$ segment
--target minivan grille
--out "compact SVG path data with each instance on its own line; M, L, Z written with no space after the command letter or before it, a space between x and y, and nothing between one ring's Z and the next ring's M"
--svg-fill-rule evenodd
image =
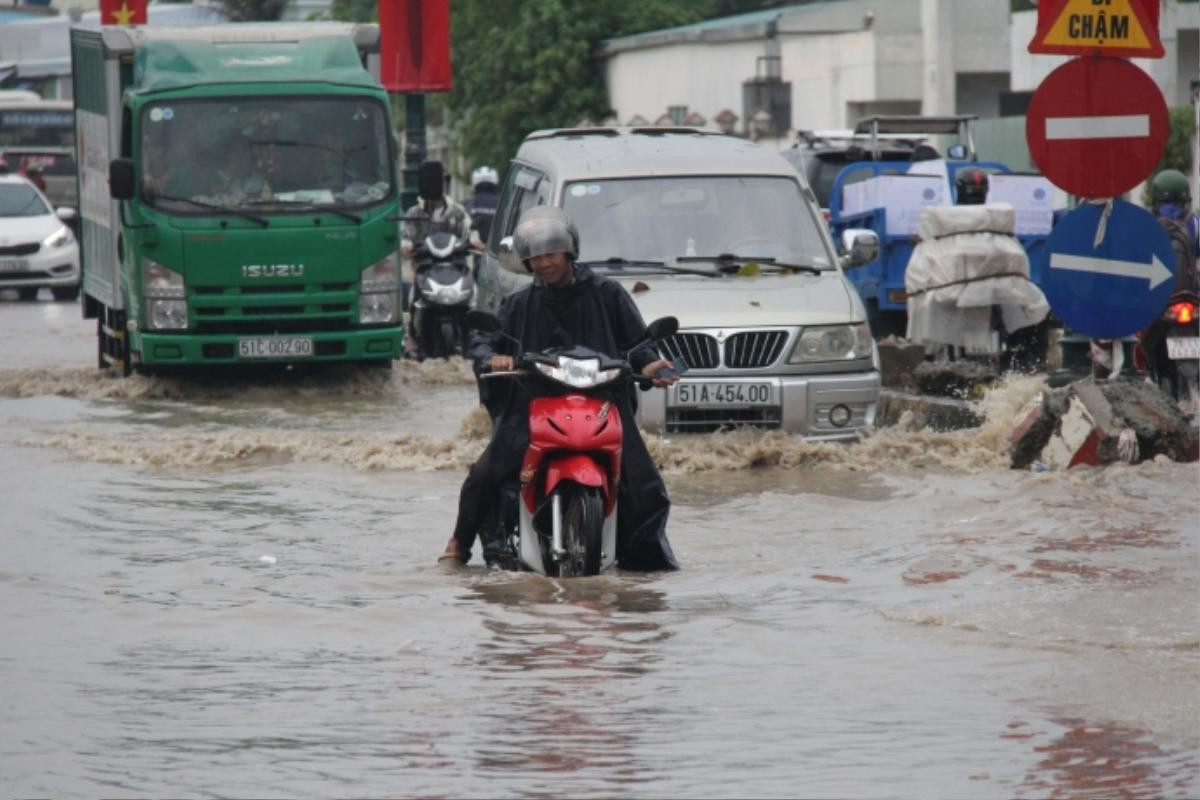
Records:
M679 333L659 342L659 346L665 356L671 360L682 358L687 365L689 369L715 369L719 362L719 356L717 343L714 337L707 334L695 333Z
M729 368L763 368L771 366L780 356L787 339L787 332L780 330L754 331L734 334L724 344L725 366Z
M743 409L734 408L710 409L668 409L665 430L669 433L709 433L732 428L747 427L766 429L777 429L782 425L781 410L778 406Z

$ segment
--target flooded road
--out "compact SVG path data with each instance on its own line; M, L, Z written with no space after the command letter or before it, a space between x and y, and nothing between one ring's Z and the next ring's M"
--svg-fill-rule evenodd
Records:
M0 295L0 472L3 476L0 648L0 778L12 796L606 796L953 798L1197 797L1200 793L1200 467L1169 462L1038 474L1007 470L1006 435L1037 382L1017 381L986 398L984 427L952 434L893 427L855 445L808 444L777 433L649 440L674 498L670 534L684 571L566 581L434 564L451 528L462 473L487 440L465 366L398 364L394 370L210 381L114 376L94 369L94 329L73 304L16 302Z

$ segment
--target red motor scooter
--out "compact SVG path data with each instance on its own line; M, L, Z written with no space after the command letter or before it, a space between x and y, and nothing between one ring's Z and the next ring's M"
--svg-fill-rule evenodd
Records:
M516 523L503 526L502 554L495 561L502 566L561 577L595 575L616 563L617 492L621 473L622 421L612 398L614 393L628 391L628 381L645 382L625 360L614 359L584 347L522 354L512 371L483 373L482 379L515 378L537 381L539 394L529 403L530 439L521 470ZM672 336L679 327L675 317L665 317L648 325L648 342ZM487 332L500 331L499 319L485 312L473 311L467 315L468 327ZM677 360L673 370L660 373L664 376L686 369ZM501 513L502 518L513 519L511 514Z

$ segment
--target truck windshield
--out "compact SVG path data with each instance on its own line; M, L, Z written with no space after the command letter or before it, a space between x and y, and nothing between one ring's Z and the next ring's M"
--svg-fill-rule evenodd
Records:
M195 204L252 209L257 213L294 212L319 207L343 209L370 205L391 196L394 190L390 142L392 134L383 105L373 99L330 97L296 97L288 98L228 98L163 102L146 105L140 116L141 192L148 203L176 212L209 214Z
M778 263L833 270L816 222L795 180L783 177L759 176L691 176L601 180L570 183L565 188L563 207L579 228L581 243L580 261L596 262L624 259L676 263L676 259L730 253L743 257L772 258ZM698 268L694 262L684 261L690 268Z

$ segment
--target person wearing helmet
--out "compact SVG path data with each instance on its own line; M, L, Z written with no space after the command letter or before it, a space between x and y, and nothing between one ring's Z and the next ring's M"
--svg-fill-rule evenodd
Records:
M407 210L405 217L402 244L403 253L407 256L434 231L446 231L464 240L468 239L470 232L470 218L463 206L445 194L445 169L440 161L425 161L418 168L418 202Z
M1153 212L1171 240L1176 259L1176 290L1200 291L1200 222L1192 208L1190 188L1187 177L1178 170L1168 169L1157 173L1151 183L1151 195L1153 203Z
M956 205L985 205L989 184L987 175L983 170L971 167L958 170L955 177L956 199Z
M481 166L472 171L472 186L473 196L463 204L471 218L473 233L473 242L480 250L486 244L499 201L498 188L499 179L497 171L489 166Z
M446 194L447 176L441 161L425 161L418 167L418 202L406 211L402 225L401 251L403 258L401 275L404 286L404 295L409 313L409 334L406 338L406 347L412 349L418 337L411 324L415 318L411 305L416 299L416 293L411 291L414 274L411 254L432 233L445 231L464 241L470 238L470 217L464 207Z
M556 347L582 346L614 357L627 358L633 367L659 387L674 384L678 378L658 378L657 371L671 366L646 340L646 327L630 295L617 283L595 274L586 266L575 263L579 252L579 232L569 217L557 207L537 206L523 213L513 234L513 251L534 279L531 284L505 298L499 310L500 330L491 334L474 333L468 352L477 372L512 370L520 353ZM486 561L500 542L499 522L503 508L515 505L518 476L529 439L528 406L533 397L527 384L505 380L506 395L494 398L493 436L487 448L471 468L461 490L456 528L439 560L466 563L477 535L481 537ZM623 569L652 570L679 568L665 533L670 504L664 484L636 427L634 392L618 392L613 401L621 416L623 432L622 469L618 488L617 561Z

